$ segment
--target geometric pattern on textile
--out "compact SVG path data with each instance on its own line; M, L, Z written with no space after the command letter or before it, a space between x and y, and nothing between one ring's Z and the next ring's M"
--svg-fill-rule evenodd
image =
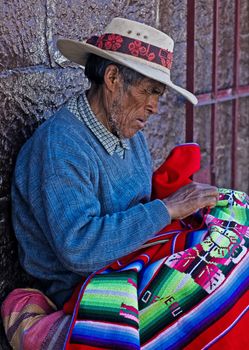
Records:
M247 195L238 191L219 189L219 200L216 207L209 212L202 212L203 225L194 229L189 228L181 231L160 233L158 242L153 241L153 255L149 240L144 250L139 251L123 264L117 263L92 275L83 286L79 296L65 349L85 349L90 346L101 349L181 349L185 347L192 350L191 345L198 338L202 348L225 337L229 331L245 324L241 321L248 308L248 298L249 274L248 270L249 226L249 200ZM184 241L184 249L178 251L175 242L176 237L181 238L181 234ZM241 342L246 335L246 330L241 329ZM199 241L187 238L196 236ZM212 327L215 322L217 328Z

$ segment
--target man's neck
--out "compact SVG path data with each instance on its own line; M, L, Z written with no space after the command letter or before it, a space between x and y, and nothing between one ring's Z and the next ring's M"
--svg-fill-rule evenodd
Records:
M111 103L111 99L109 95L102 86L97 88L96 86L92 85L90 89L86 91L86 96L88 100L90 106L94 114L99 121L111 132L112 132L111 126L109 122L110 109Z

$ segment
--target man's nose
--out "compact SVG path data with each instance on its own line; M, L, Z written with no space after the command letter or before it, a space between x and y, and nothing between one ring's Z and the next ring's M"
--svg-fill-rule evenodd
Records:
M146 111L150 112L148 113L151 114L156 114L158 111L158 103L159 99L158 96L152 95L148 98L146 106Z

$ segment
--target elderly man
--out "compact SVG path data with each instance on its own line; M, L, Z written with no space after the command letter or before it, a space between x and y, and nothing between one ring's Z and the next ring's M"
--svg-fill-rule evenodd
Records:
M13 222L16 235L19 242L20 258L23 268L42 282L40 288L60 307L72 294L74 286L86 275L135 250L174 219L186 217L198 209L208 206L214 206L217 199L217 188L207 185L193 183L184 187L164 200L151 200L151 185L152 169L150 156L142 130L149 116L157 113L158 101L167 86L173 87L195 104L196 100L192 94L172 83L169 74L172 59L173 41L166 35L148 26L117 17L109 25L102 36L90 38L85 44L68 40L60 40L58 46L62 53L72 61L85 65L85 74L92 85L89 90L74 98L39 128L23 147L17 160L12 188Z
M172 82L170 78L173 50L173 40L165 34L147 25L116 17L107 27L102 35L92 37L85 42L62 39L58 43L59 50L68 59L85 67L85 74L90 82L90 89L73 98L51 118L41 125L23 147L17 159L12 188L13 223L18 243L21 263L25 270L39 281L39 287L60 309L71 296L75 287L84 277L141 247L143 243L152 238L174 219L182 219L202 208L215 206L218 198L217 188L209 185L193 183L186 185L164 199L152 199L152 164L145 138L142 131L149 116L157 113L158 102L167 87L174 89L194 104L197 103L195 96ZM9 296L3 311L6 332L13 344L19 344L19 334L23 342L38 341L40 332L29 325L36 322L33 316L39 314L40 305L34 314L24 310L19 320L16 315L22 310L21 306L31 296L28 290L28 296L23 291L14 302ZM57 320L53 329L44 326L47 317L43 323L39 323L44 332L59 334ZM44 344L49 342L42 338L41 344L36 349L45 349ZM24 327L16 332L13 336L13 325ZM53 337L49 348L55 349ZM31 335L27 337L27 329L31 329ZM26 327L24 318L29 320ZM27 348L34 346L29 344Z

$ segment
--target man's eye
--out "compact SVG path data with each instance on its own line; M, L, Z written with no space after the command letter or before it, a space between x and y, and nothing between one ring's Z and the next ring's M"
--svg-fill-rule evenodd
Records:
M161 96L162 94L162 93L159 89L153 88L149 88L151 89L145 89L144 92L148 95L154 95Z
M145 93L149 95L153 94L152 93L152 90L150 89L145 89Z
M153 89L153 92L152 93L157 95L160 96L162 95L162 91L158 89Z

